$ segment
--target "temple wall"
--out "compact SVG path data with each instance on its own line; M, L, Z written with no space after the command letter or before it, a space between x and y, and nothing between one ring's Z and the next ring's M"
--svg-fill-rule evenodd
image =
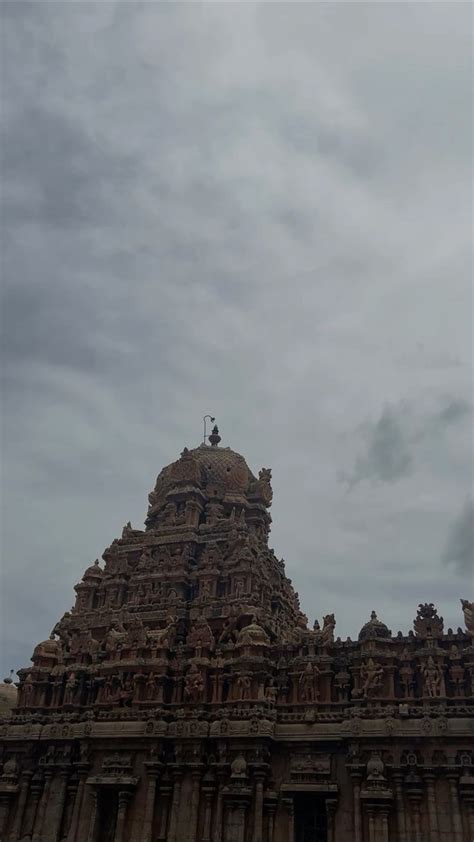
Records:
M326 842L472 842L474 767L455 768L448 765L464 748L465 743L442 742L447 764L433 769L423 757L419 765L399 766L404 745L339 741L329 753L327 744L310 739L293 744L262 741L195 742L141 744L123 737L119 746L126 752L127 766L106 766L113 750L119 763L116 744L99 744L80 769L76 765L43 765L41 774L20 773L9 794L2 793L0 816L0 840L7 842L191 842L297 842L299 797L324 806L327 822ZM8 743L9 751L25 757L38 746L16 739ZM156 759L166 747L184 758L182 762L167 765ZM237 761L256 749L265 756L265 762ZM233 766L224 762L217 774L216 754L219 749L222 757L233 758ZM377 757L359 765L356 758L372 756L375 744ZM426 757L440 743L429 742ZM110 812L101 811L101 797L105 793L103 803ZM70 744L70 756L74 756L76 745ZM57 743L63 754L67 744ZM392 762L382 764L379 755ZM313 766L306 760L313 757Z

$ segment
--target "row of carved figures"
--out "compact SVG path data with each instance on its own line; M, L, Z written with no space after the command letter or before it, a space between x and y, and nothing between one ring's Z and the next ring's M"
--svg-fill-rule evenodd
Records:
M161 702L219 703L223 701L265 701L270 704L321 703L342 702L361 699L412 699L416 697L429 698L464 698L467 691L466 677L469 673L474 684L474 661L467 670L458 660L447 669L447 682L444 667L430 655L413 668L407 662L398 668L387 666L370 657L357 666L345 667L334 672L323 665L309 661L297 671L291 670L272 675L257 666L256 671L227 668L222 658L213 659L212 669L194 660L186 670L145 671L140 666L132 670L127 666L114 672L82 669L56 671L50 676L30 670L26 673L19 689L19 707L75 705L89 705L97 703L129 704L157 700Z

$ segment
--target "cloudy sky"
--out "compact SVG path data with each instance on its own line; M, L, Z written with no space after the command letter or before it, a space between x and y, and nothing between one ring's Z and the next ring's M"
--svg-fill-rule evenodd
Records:
M199 444L204 413L217 415L224 443L245 454L251 467L272 466L274 491L272 545L283 558L310 620L334 610L339 635L354 637L374 607L393 631L410 629L419 601L435 601L449 626L463 623L459 599L473 594L473 526L471 210L471 9L468 3L229 4L3 2L2 116L3 438L2 670L28 665L34 643L44 638L73 600L73 585L129 519L140 528L156 474L186 446Z

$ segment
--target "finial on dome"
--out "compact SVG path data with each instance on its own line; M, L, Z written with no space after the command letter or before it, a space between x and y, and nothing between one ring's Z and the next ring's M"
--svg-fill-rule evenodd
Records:
M218 428L216 423L212 430L211 434L208 438L212 446L217 446L221 440L221 435L220 437Z

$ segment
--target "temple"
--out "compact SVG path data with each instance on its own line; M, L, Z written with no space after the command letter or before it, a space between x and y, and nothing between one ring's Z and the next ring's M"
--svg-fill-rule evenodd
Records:
M56 623L50 638L35 647L31 666L19 670L17 707L0 715L0 839L4 842L297 842L470 842L474 837L474 633L473 602L461 599L465 629L447 630L433 603L420 604L411 631L394 635L372 610L355 641L335 638L336 619L330 612L310 629L283 563L268 546L272 496L271 471L263 467L255 477L242 456L222 445L216 426L206 443L181 453L180 458L162 470L150 495L145 531L126 525L122 533L86 571L76 587L75 606Z

